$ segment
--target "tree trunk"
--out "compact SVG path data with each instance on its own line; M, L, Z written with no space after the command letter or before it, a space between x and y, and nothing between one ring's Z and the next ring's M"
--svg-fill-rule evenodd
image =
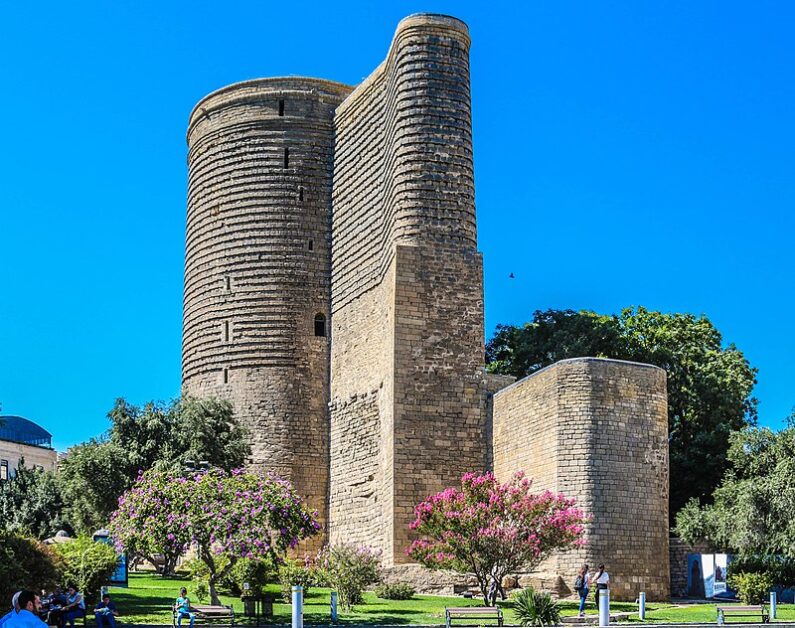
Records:
M210 603L213 605L220 606L221 602L216 589L216 574L210 573L208 580L208 584L210 599Z
M484 602L484 606L489 606L489 601L488 590L487 585L488 579L484 579L478 578L480 587Z

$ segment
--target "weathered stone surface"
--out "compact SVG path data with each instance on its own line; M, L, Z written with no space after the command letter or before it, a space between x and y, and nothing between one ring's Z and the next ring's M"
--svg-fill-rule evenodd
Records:
M458 482L463 472L493 469L504 479L520 468L536 478L536 487L562 491L577 498L594 516L588 549L552 558L538 573L523 575L565 595L577 564L584 559L607 562L614 576L616 597L627 598L642 585L653 598L667 592L667 460L664 373L648 366L588 360L561 363L510 386L514 379L484 373L482 258L477 251L469 80L469 36L466 24L446 16L423 14L408 17L399 24L385 61L357 88L305 77L262 79L231 85L207 96L193 109L188 130L189 176L183 339L183 388L188 394L228 398L252 437L252 464L275 470L291 481L319 513L325 532L316 541L363 543L381 549L389 580L409 580L425 591L450 592L471 586L465 578L436 574L406 562L414 506L429 495ZM315 335L315 316L325 316L330 337Z
M253 463L274 470L293 482L325 524L328 475L328 338L314 335L315 315L330 316L330 239L334 109L352 89L346 86L316 79L280 78L249 81L218 90L201 101L191 115L188 132L189 176L183 338L183 388L188 394L229 398L251 437Z
M666 373L661 369L641 364L593 358L580 358L556 363L496 393L494 400L494 467L496 476L504 481L519 469L534 479L534 489L556 491L576 498L579 506L591 516L584 547L551 557L522 582L540 581L561 595L568 595L580 565L605 563L611 578L611 598L618 600L634 600L644 590L651 601L670 597L668 522L668 465Z

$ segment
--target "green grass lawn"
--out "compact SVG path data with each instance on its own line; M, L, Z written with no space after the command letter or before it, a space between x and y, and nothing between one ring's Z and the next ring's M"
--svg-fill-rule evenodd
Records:
M130 575L129 588L111 588L111 594L121 613L121 620L126 623L155 624L171 624L170 608L182 585L191 590L191 582L184 578L163 578L154 574L134 573ZM339 613L339 623L396 624L444 624L444 607L449 606L478 606L481 601L456 597L417 595L413 600L393 601L380 599L371 593L365 593L365 605L357 606L354 613ZM680 605L649 603L647 607L647 622L674 623L716 623L716 604L694 604ZM328 624L330 620L330 589L312 587L304 603L304 619L306 623ZM270 622L290 624L291 619L291 605L279 602L274 605L274 617ZM795 622L795 605L778 605L778 620ZM636 603L611 603L611 612L638 612ZM242 615L242 604L239 598L221 595L222 603L233 605L236 615ZM577 614L577 602L561 600L562 614L568 616ZM502 604L505 614L505 624L517 624L510 602ZM587 614L596 614L594 603L588 602ZM270 590L278 596L278 585L271 585ZM625 621L640 622L636 614Z

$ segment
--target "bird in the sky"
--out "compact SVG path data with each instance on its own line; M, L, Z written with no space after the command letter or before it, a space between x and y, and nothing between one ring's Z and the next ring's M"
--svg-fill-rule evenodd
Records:
M512 271L509 276L509 278L514 279L515 277L514 273Z

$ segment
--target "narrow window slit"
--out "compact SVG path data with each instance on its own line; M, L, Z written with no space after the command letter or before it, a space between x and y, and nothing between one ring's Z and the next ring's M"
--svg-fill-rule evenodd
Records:
M230 341L230 325L229 321L225 321L224 324L224 339L225 343Z
M314 335L317 337L326 337L326 318L324 314L318 313L314 318Z
M308 249L309 251L313 251L313 240L311 239L309 239L308 244Z
M304 188L303 186L299 186L298 191L299 201L304 201Z
M284 167L286 170L289 166L289 148L285 147L284 150Z
M281 116L279 117L284 116L284 106L285 102L282 98L282 100L279 100L279 105L278 103L279 108L278 111L279 111L278 115Z
M226 291L230 291L231 289L231 277L227 276L225 276L225 289Z
M227 367L223 368L223 382L224 384L228 383L228 382L229 371Z

